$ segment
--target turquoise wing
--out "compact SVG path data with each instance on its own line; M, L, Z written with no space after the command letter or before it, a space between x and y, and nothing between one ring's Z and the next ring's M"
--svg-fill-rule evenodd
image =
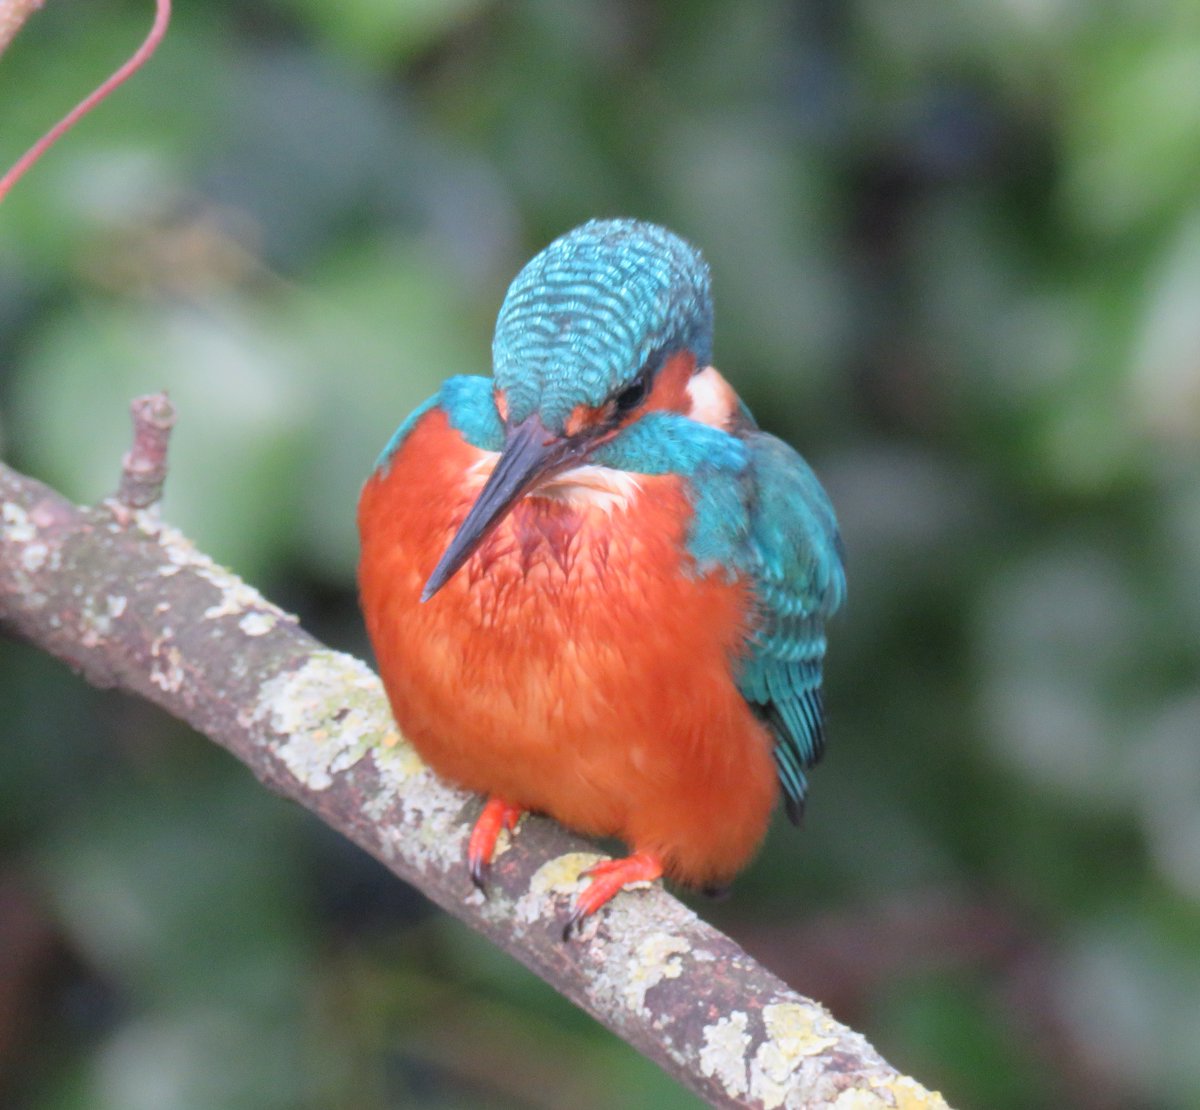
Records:
M742 438L748 450L747 487L749 520L739 559L740 568L753 582L758 604L758 626L738 678L739 689L758 715L768 724L776 740L774 754L789 819L799 823L807 790L806 771L818 761L825 746L821 690L822 667L826 646L824 623L842 605L846 589L842 548L834 511L815 474L795 451L768 433L749 431Z
M473 445L489 450L500 450L504 440L503 425L495 408L493 379L479 376L461 375L449 378L442 385L439 391L419 405L397 428L376 460L375 470L385 470L396 453L422 418L435 407L444 408L452 425Z

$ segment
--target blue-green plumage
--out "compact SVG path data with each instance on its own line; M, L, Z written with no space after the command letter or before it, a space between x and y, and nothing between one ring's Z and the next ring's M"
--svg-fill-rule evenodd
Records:
M807 790L805 771L819 760L824 748L823 706L821 696L822 664L826 646L824 623L841 605L845 596L843 551L832 506L813 472L796 452L772 436L754 432L751 443L754 502L750 510L751 526L743 562L755 585L761 620L751 653L742 666L738 684L744 696L768 723L776 738L775 757L789 818L799 822Z
M756 606L751 644L743 657L730 660L739 690L775 737L775 761L789 816L798 821L808 787L805 773L820 757L824 743L821 686L825 622L845 600L842 550L832 507L815 475L794 449L758 429L742 405L722 428L680 412L636 410L668 355L686 350L701 371L711 360L712 314L707 265L695 249L662 227L625 220L591 221L551 244L519 273L503 302L493 343L494 378L453 377L397 430L376 465L385 467L414 425L431 407L441 407L458 433L479 449L504 452L496 470L497 494L484 493L425 590L429 597L467 556L507 504L542 476L583 462L635 474L674 474L683 479L693 510L686 547L696 574L719 572L750 583ZM600 414L584 433L568 432L568 421L580 407ZM520 457L503 476L504 457ZM497 409L497 390L507 410Z

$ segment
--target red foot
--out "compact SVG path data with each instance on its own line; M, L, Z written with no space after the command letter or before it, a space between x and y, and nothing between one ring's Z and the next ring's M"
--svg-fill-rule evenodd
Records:
M624 858L606 861L596 865L584 873L591 881L577 899L572 913L564 929L563 940L569 940L571 932L580 928L583 920L609 901L612 897L629 884L642 881L652 881L660 877L663 872L660 860L653 853L639 852Z
M511 804L501 799L493 797L488 800L474 826L469 840L467 856L470 874L473 884L486 895L486 876L492 860L496 843L502 827L512 831L523 811L520 807Z

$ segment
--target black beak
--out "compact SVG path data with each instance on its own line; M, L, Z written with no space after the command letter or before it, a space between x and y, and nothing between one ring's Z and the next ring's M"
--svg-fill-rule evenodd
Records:
M586 446L572 438L556 436L546 429L538 415L534 414L508 431L505 446L488 480L426 583L421 596L421 601L427 601L448 582L477 549L521 496L543 479L574 463L586 454Z

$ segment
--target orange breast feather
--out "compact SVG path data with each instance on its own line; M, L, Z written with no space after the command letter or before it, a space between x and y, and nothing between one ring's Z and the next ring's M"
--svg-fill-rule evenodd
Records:
M421 419L388 466L367 482L359 505L361 601L382 677L400 727L435 771L465 787L547 814L582 833L618 836L635 850L657 853L671 877L695 884L725 881L745 863L762 838L777 791L769 735L745 704L733 681L731 664L745 647L751 599L744 584L686 574L685 536L691 510L678 477L642 475L623 505L599 498L526 496L452 579L427 604L419 601L420 590L488 476L494 457L467 444L436 408Z

